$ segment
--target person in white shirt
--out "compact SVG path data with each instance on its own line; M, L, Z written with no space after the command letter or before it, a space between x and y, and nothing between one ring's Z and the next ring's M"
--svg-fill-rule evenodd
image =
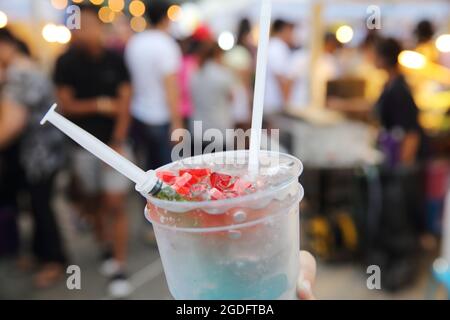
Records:
M292 54L292 58L290 61L290 66L289 77L292 81L292 85L289 96L288 107L292 109L299 110L307 107L310 99L309 88L310 90L310 81L309 76L310 72L310 54L308 50L304 49L298 49Z
M341 45L336 38L334 33L326 32L324 39L324 43L323 52L319 58L317 64L316 76L314 80L316 82L314 86L320 93L321 101L319 102L321 106L325 106L327 104L328 84L331 81L339 79L342 75L342 74L338 57L338 51Z
M233 115L233 89L237 81L231 70L224 66L223 61L223 52L217 44L213 43L205 46L200 55L199 60L199 68L192 78L191 89L194 108L194 112L193 121L202 121L202 130L214 129L219 130L223 137L226 138L226 130L235 128L235 123ZM219 142L215 140L213 145L208 141L201 140L204 147L209 145L214 146L216 151L225 149L226 141Z
M267 74L266 92L265 101L265 114L269 116L279 112L285 107L289 99L292 81L289 78L289 62L291 59L291 51L290 47L293 43L295 26L293 23L279 19L274 21L272 28L272 36L269 44Z
M133 118L133 135L140 148L144 148L144 156L146 160L146 169L156 169L171 162L171 147L170 136L174 129L183 128L182 119L179 110L179 93L178 74L181 64L182 55L179 46L169 33L170 21L167 16L167 10L171 5L165 1L152 1L147 8L146 13L151 26L149 29L132 37L127 46L125 56L131 75L134 94L132 101L131 111Z

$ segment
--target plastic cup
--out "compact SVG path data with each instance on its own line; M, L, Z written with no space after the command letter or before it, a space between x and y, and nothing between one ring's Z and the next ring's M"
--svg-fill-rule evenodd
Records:
M173 202L151 198L145 211L146 218L153 224L157 242L169 289L175 299L198 300L225 300L229 299L252 300L292 299L296 298L296 286L299 269L299 203L303 196L303 189L297 180L302 171L302 165L299 160L289 155L262 151L260 155L261 162L269 162L260 167L261 172L272 174L277 181L273 186L241 197L222 200L198 202ZM187 159L164 166L159 170L175 170L187 167L210 167L214 164L214 170L227 172L233 165L225 164L215 165L230 156L242 163L245 169L248 164L248 151L233 151L206 155ZM276 171L281 168L287 173L280 178Z

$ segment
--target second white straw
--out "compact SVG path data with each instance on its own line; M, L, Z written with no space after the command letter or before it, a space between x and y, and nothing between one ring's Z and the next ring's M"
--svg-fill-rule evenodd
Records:
M271 19L271 0L262 0L262 4L259 31L259 40L257 57L256 76L253 108L251 134L249 157L249 165L248 169L251 176L256 177L259 171L259 153L261 145L261 136L263 117L267 65L268 59L268 49L270 33Z

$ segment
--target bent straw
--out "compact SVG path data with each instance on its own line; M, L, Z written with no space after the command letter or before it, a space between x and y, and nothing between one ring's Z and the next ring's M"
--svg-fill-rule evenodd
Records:
M136 190L145 196L148 195L159 182L154 171L150 171L146 172L141 169L92 135L76 125L55 111L57 106L55 103L41 121L41 125L43 125L48 121L77 143L82 147L126 177L135 183L136 183Z

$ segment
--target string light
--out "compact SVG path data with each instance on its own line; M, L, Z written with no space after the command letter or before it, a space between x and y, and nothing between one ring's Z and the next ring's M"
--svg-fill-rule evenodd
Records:
M226 51L230 50L234 47L235 43L235 39L233 34L232 33L228 31L223 31L219 36L218 40L218 44L221 49Z
M137 32L141 32L145 30L147 26L147 24L146 20L142 17L133 17L130 22L130 25L133 31Z
M426 57L421 54L417 52L408 50L407 50L400 52L398 59L399 63L403 66L412 69L419 69L423 68L426 64Z
M145 12L146 8L144 3L142 1L138 0L134 0L130 2L129 6L129 10L130 14L137 17L138 16L142 16Z
M178 15L173 16L169 13L173 10L168 10L168 11L169 19L171 15L172 19L176 19L178 29L181 35L187 37L193 34L195 30L200 24L201 18L201 14L198 6L193 3L184 3L181 8Z
M441 52L445 53L450 52L450 34L443 34L436 39L436 48Z
M50 43L57 43L64 44L68 43L71 39L71 33L69 29L63 25L55 25L51 23L45 25L42 31L42 35L45 40Z
M348 25L344 25L340 27L339 27L336 32L336 38L340 43L344 44L348 43L353 39L354 33L353 29L349 26Z
M177 21L180 19L182 11L181 7L177 5L173 5L171 6L170 6L167 12L167 14L168 18L172 21Z
M57 42L61 44L65 44L69 42L71 39L71 33L69 29L66 26L62 25L61 25L56 27L57 33Z
M51 3L54 8L60 10L62 10L66 8L68 4L68 0L51 0Z
M124 0L109 0L109 7L112 11L117 12L119 12L123 10L125 5Z
M8 22L8 18L6 14L2 11L0 11L0 28L4 28L6 26Z
M114 20L115 16L115 12L113 12L110 8L105 6L105 7L100 8L99 12L98 10L98 15L100 20L105 23L110 23Z

